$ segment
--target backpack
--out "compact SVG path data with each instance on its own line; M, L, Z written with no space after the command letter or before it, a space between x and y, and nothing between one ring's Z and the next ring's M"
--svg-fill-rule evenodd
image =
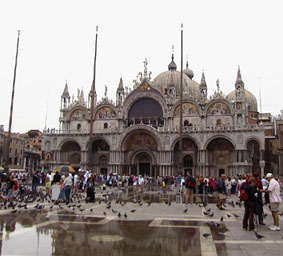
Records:
M248 199L248 194L246 192L245 187L246 183L243 183L240 188L240 193L239 197L241 201L247 201Z
M185 184L186 188L194 188L196 186L196 182L194 178L192 177L188 177L186 180Z

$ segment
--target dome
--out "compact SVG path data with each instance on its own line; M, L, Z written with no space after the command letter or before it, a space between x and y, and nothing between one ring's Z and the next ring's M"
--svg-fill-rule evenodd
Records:
M189 70L188 64L188 60L186 63L186 69L182 71L186 74L184 75L187 75L191 80L194 76L194 72L190 69Z
M252 93L245 89L245 94L246 102L248 105L248 110L251 111L255 112L259 111L257 109L257 100L256 98ZM231 92L226 96L227 100L231 101L235 101L236 97L235 92L236 92L235 90Z
M152 87L156 89L162 94L164 95L166 90L170 87L174 86L176 89L176 95L179 96L180 94L180 85L181 81L180 76L181 76L180 72L176 70L177 67L174 61L174 56L172 56L172 60L170 64L168 66L168 71L163 72L158 75L153 81L152 83ZM199 84L196 82L192 80L185 74L183 76L183 93L184 97L188 97L196 99L199 98Z

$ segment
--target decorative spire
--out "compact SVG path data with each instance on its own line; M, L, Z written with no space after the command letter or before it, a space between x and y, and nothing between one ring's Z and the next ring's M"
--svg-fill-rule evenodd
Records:
M241 76L240 66L238 66L237 76L235 84L237 89L238 86L240 86L244 87L244 83Z
M119 83L117 91L118 90L124 91L123 82L122 78L121 76Z
M200 86L204 87L208 87L207 86L205 78L204 72L202 72L202 74Z
M216 81L217 91L217 93L220 93L220 82L218 78Z
M177 67L176 63L174 61L174 53L172 53L171 61L168 66L168 70L171 71L176 71Z
M70 95L69 94L67 81L66 81L64 90L62 96L63 97L70 98Z

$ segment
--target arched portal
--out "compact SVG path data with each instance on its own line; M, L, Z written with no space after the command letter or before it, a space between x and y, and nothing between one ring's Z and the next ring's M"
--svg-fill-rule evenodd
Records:
M156 128L159 126L163 126L164 125L163 116L163 111L161 105L155 100L151 98L141 98L134 102L130 109L128 113L128 125L130 126L136 124L145 124L150 125Z
M182 142L181 144L181 140L177 141L177 142L174 147L174 163L175 167L178 171L183 173L186 174L190 173L192 175L194 174L197 160L197 153L198 149L196 143L190 138L182 138Z
M62 146L60 152L60 159L62 163L73 166L74 168L78 168L80 167L81 157L81 148L79 144L77 142L73 141L66 141Z
M125 168L124 172L130 174L152 175L155 176L157 175L155 171L156 167L155 155L158 149L158 145L157 140L154 135L147 131L142 129L138 129L140 130L135 130L130 133L125 139L122 144L122 148L125 154Z
M247 151L248 161L250 165L251 163L251 170L249 170L253 173L257 173L259 174L261 173L260 166L260 148L259 143L255 140L249 140L247 144Z
M207 147L208 155L209 171L209 175L214 176L220 176L223 174L229 174L234 160L235 149L232 143L228 140L224 138L216 138L209 142L209 143Z
M137 154L132 158L134 158L133 161L135 166L136 172L137 175L148 176L152 176L152 159L149 153L147 152L141 152Z
M105 174L107 174L109 170L109 160L110 148L108 144L105 140L101 138L102 139L96 139L89 143L88 150L88 166L93 170L98 173Z

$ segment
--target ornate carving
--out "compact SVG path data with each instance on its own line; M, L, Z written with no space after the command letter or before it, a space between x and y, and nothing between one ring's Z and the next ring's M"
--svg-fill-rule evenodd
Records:
M210 114L215 115L230 114L230 112L229 108L226 104L219 102L212 104L208 109L207 113Z
M142 132L138 132L134 133L127 138L126 145L126 150L130 151L139 149L143 148L148 149L155 151L157 150L157 144L155 138L150 135L146 133L141 131Z
M196 105L193 104L188 102L186 102L182 104L183 112L183 114L184 116L196 114L198 112L197 109ZM174 115L176 116L180 115L180 105L178 105L175 110Z
M107 107L103 107L98 110L96 114L96 119L108 119L115 118L116 116L116 115L115 111L111 108L106 106Z

